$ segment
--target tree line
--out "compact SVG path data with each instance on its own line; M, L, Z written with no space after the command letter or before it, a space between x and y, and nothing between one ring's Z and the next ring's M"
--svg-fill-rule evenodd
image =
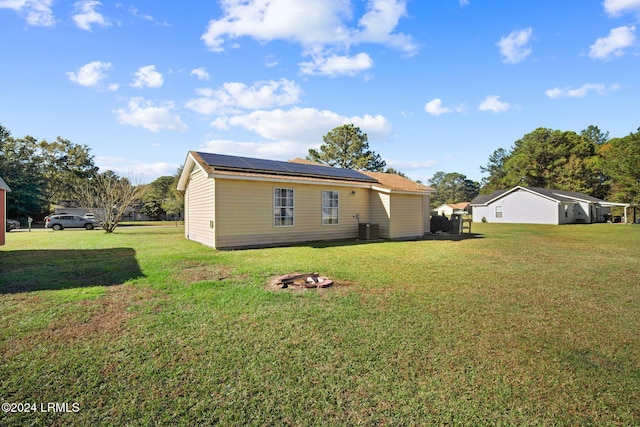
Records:
M640 203L640 130L623 137L609 138L608 132L604 132L592 125L579 133L545 128L538 128L516 141L510 150L499 148L492 153L486 166L481 167L481 171L490 174L483 180L481 192L487 194L494 190L508 188L518 185L533 187L550 188L584 193L598 198L616 202L633 203Z
M437 171L427 183L437 190L432 199L432 206L471 200L480 194L488 194L495 190L511 188L518 185L533 187L550 188L584 193L599 198L617 202L640 203L640 131L621 138L609 138L609 134L600 130L597 126L592 125L578 133L539 127L516 141L510 149L499 148L491 154L486 165L479 169L489 175L480 182L470 180L462 173ZM324 142L318 150L310 149L306 159L331 166L400 174L406 177L402 172L389 168L385 169L386 163L380 156L369 149L367 135L351 123L337 127L322 138Z
M122 177L111 171L99 172L90 149L87 145L76 144L66 139L59 137L52 141L43 140L39 141L32 137L14 138L8 129L0 124L0 175L7 183L12 191L7 193L7 216L25 221L27 217L42 217L52 212L55 205L61 201L68 201L72 204L94 212L106 232L112 232L125 210L133 205L139 205L141 213L159 219L167 213L181 212L182 208L182 199L176 188L179 171L173 176L162 177L147 185L136 185L127 177Z

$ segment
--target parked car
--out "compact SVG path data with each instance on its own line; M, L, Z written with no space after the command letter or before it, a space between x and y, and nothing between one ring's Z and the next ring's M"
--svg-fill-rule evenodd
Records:
M16 220L12 219L6 219L5 224L6 228L6 232L10 232L12 230L21 228L20 227L20 222Z
M76 215L68 215L70 214L63 215L58 214L49 216L45 220L45 228L50 228L54 230L62 230L65 228L84 228L88 230L93 230L96 226L98 222L93 219L84 217Z

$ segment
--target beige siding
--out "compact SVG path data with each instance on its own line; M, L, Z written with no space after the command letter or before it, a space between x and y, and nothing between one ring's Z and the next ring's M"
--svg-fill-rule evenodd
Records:
M399 238L423 236L424 232L424 222L423 203L422 196L401 194L391 194L391 224L389 238Z
M390 217L391 211L390 194L377 191L371 189L370 200L370 222L379 225L379 238L390 238Z
M430 233L430 214L431 210L430 205L430 197L429 195L425 195L421 198L423 199L423 204L422 211L424 228L423 229L424 234Z
M364 188L356 188L326 185L315 185L295 183L281 183L217 178L216 183L216 196L217 216L216 229L217 247L222 248L229 247L258 246L310 241L354 238L358 236L358 220L355 216L359 214L361 222L369 222L368 196L369 190ZM288 227L274 227L273 188L294 188L295 225ZM322 190L339 191L339 225L322 225Z
M211 227L211 221L215 221L215 180L208 177L202 170L197 169L190 175L190 180L185 193L185 237L209 246L216 247L214 228Z

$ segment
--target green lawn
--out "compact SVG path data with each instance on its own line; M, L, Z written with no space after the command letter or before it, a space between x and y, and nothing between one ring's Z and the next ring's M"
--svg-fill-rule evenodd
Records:
M36 413L0 413L0 425L246 425L640 425L640 225L545 226L474 224L476 238L459 240L438 239L408 242L313 244L287 248L220 252L183 239L181 227L123 227L110 236L100 231L11 232L0 252L0 402L36 404ZM268 290L266 285L274 275L314 270L337 281L333 288L298 292ZM43 412L49 402L68 403L68 412Z

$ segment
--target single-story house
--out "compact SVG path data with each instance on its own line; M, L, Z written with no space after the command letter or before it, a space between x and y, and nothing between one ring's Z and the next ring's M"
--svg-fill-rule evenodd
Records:
M0 229L0 245L5 245L6 219L6 193L11 190L4 180L0 176L0 220L2 221L2 225Z
M216 248L260 247L314 241L359 238L360 224L371 224L381 238L394 239L421 237L430 231L430 195L436 190L397 175L330 167L300 159L285 162L191 151L188 155L177 188L185 193L185 238Z
M54 206L54 210L53 214L65 214L83 216L91 212L86 209L78 207L73 201L65 200L61 200Z
M444 216L449 216L455 213L458 214L467 214L468 212L469 202L460 202L453 204L444 204L435 209L435 212L437 212L437 215Z
M488 195L480 195L470 202L473 212L473 222L480 222L484 220L491 223L524 223L547 224L566 224L606 222L610 215L612 206L629 206L625 204L611 203L582 193L560 190L518 186L505 190L498 190Z

